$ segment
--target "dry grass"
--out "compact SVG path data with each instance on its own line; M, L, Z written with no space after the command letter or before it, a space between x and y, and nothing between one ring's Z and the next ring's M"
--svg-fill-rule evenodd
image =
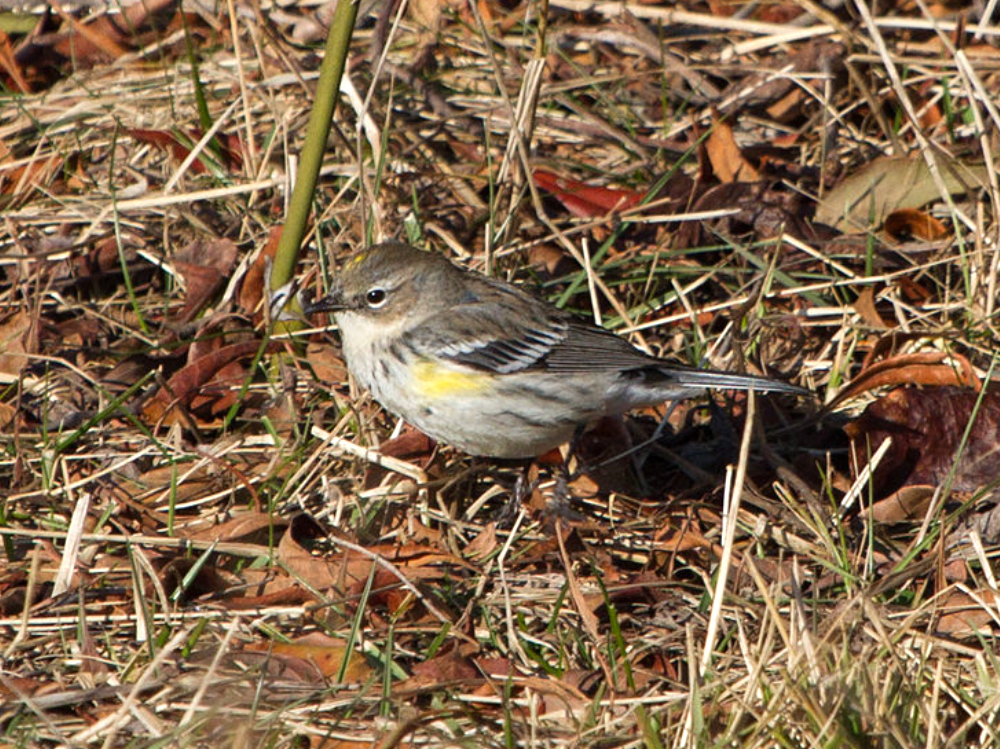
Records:
M136 127L188 133L199 124L191 63L177 29L114 61L71 68L39 93L6 97L0 112L1 263L0 536L0 727L9 746L609 746L873 747L1000 746L994 547L986 524L955 541L960 519L943 499L915 522L873 522L874 488L851 472L841 426L872 398L860 394L820 418L817 405L779 398L724 398L640 415L632 425L637 440L665 415L665 435L637 470L620 462L571 481L568 514L546 506L555 482L549 470L511 527L496 527L515 470L484 470L445 447L388 443L395 421L347 383L333 335L310 330L308 348L263 349L267 327L259 306L260 254L281 218L309 107L314 48L291 42L317 9L237 3L236 41L227 15L193 17L200 82L213 126L243 139L243 166L225 165L206 139L196 149L215 160L207 172L135 137ZM319 290L355 246L399 236L490 272L540 285L546 296L680 362L762 371L805 384L827 401L892 332L901 352L958 354L983 376L995 351L997 190L957 194L932 205L949 230L943 238L899 243L880 233L840 235L810 225L817 197L884 154L991 162L996 140L996 26L955 36L956 18L935 21L920 2L873 19L860 1L839 12L814 9L790 23L711 14L704 3L669 6L553 0L539 25L540 3L413 3L404 15L366 20L354 37L350 94L340 103L302 283ZM701 200L715 178L671 194L679 175L709 175L704 146L724 115L769 192ZM576 218L529 179L536 168L600 185L638 189L667 184L655 201L623 213ZM600 432L581 448L592 464L623 443L616 431ZM179 371L218 379L181 396ZM244 346L226 370L219 351ZM740 217L714 217L735 204Z

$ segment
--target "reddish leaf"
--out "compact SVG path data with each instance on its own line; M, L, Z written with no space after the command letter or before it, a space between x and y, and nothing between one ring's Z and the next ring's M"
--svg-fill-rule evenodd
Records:
M239 306L245 314L250 315L256 312L263 295L267 264L274 261L282 230L281 226L271 227L267 242L245 275L239 294Z
M221 604L232 610L250 610L284 606L299 606L316 600L313 595L298 584L285 582L285 586L257 596L229 596L222 599Z
M634 191L591 186L579 181L561 177L545 170L535 170L532 175L536 185L553 193L573 215L587 218L605 215L613 211L620 211L637 206L642 202L644 194Z
M175 266L185 280L187 294L185 308L177 315L178 322L190 322L214 294L227 282L237 257L237 247L231 240L223 238L210 240L196 240L179 251L174 261Z
M191 147L171 131L135 128L126 130L127 133L137 140L165 149L178 161L183 161L191 152ZM225 167L233 171L241 169L243 162L242 151L242 143L237 135L216 133L215 140L219 147L219 154ZM190 168L195 174L208 173L208 167L199 155L192 163ZM188 135L192 143L197 143L204 135L203 131L196 128L189 131Z
M201 387L208 383L226 364L257 353L261 343L253 340L227 346L204 356L179 370L170 378L165 387L160 388L150 400L145 403L142 410L143 416L149 423L164 422L169 424L174 422L176 406L189 404ZM266 352L280 350L282 343L272 342L267 345Z
M0 31L0 69L4 74L2 79L6 86L11 89L11 93L27 94L32 92L32 88L15 56L9 37L6 32Z
M961 385L975 389L980 386L967 359L955 354L949 355L942 352L929 352L892 357L864 367L861 373L838 393L836 397L823 408L828 412L847 400L875 388L890 385L952 386Z
M939 239L947 235L948 231L942 222L922 210L907 208L894 211L887 216L884 223L884 230L894 239L902 241L910 239L918 239L931 241Z
M996 436L1000 429L1000 393L991 391L984 396L975 417L964 449L956 465L956 453L980 395L971 390L948 387L925 389L899 388L867 407L860 417L844 428L852 442L854 464L860 467L867 463L868 456L889 436L893 440L872 481L880 495L914 485L939 486L954 468L952 490L974 492L1000 476L1000 451L996 451Z
M433 457L436 442L432 439L413 427L408 427L402 434L381 444L378 451L386 456L398 458L405 461L413 463L423 469L428 467ZM367 490L379 485L388 471L374 463L369 463L365 469L364 486Z

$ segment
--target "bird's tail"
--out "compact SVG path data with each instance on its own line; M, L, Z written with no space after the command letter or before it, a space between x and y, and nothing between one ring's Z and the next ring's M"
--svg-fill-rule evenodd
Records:
M809 390L789 383L765 377L683 367L670 366L658 368L659 373L671 384L682 388L695 390L708 389L754 390L761 392L773 392L803 395L811 395Z

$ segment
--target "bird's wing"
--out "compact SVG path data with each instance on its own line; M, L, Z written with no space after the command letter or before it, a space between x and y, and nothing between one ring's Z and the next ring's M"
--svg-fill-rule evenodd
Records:
M616 334L579 320L521 289L483 279L473 286L466 279L466 291L460 301L441 314L407 331L407 341L420 354L433 359L442 358L468 367L505 374L529 371L543 371L555 374L617 370L624 381L641 381L646 389L663 391L665 399L681 393L707 388L750 389L804 393L801 388L764 377L698 369L666 362L644 353Z
M406 332L408 341L420 354L433 359L440 358L473 368L504 374L531 371L543 371L555 374L617 370L624 382L641 382L647 391L658 394L653 401L680 397L707 388L788 392L802 394L808 392L793 385L763 377L700 369L665 362L642 352L614 333L577 320L570 315L529 296L509 304L514 295L498 294L487 305L473 295L468 302L453 306L446 312L448 324L443 325L441 319L432 319Z
M544 363L547 369L556 372L592 371L599 369L610 369L621 370L659 365L657 359L639 350L623 338L605 329L577 321L569 321L564 340L550 351Z
M503 373L542 369L555 373L618 369L655 365L656 361L613 333L577 321L569 315L532 297L506 297L502 295L490 298L489 303L475 301L454 306L446 313L448 324L442 325L443 320L431 320L408 332L410 344L425 355L444 358L471 367Z

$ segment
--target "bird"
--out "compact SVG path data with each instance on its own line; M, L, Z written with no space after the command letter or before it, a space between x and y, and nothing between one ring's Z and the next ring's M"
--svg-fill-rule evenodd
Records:
M351 374L383 407L434 439L474 456L502 459L534 459L564 444L597 419L700 394L708 388L803 394L810 392L795 385L765 377L687 367L647 354L616 334L574 316L520 286L461 267L442 255L398 242L387 242L365 248L348 257L324 297L302 304L305 314L332 313L339 329L346 366Z

